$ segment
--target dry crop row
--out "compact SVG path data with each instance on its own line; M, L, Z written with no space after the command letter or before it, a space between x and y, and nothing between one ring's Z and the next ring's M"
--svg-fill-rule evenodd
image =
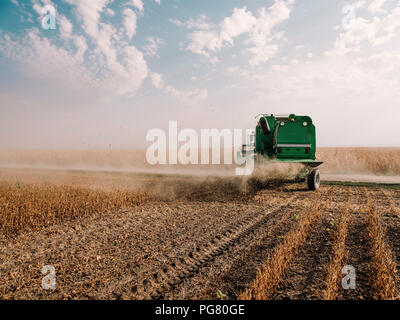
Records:
M332 251L333 251L330 261L326 269L327 274L326 279L326 289L322 293L321 298L325 300L333 300L337 298L340 278L341 280L340 271L347 256L346 247L346 241L348 230L349 213L348 204L344 209L339 219L337 230L335 232Z
M392 255L391 251L384 241L384 231L381 224L381 218L379 212L377 211L375 203L371 200L366 189L365 192L367 199L367 211L368 209L367 226L368 238L372 245L371 280L374 291L374 298L379 299L395 299L399 294L397 284L398 280L396 274L396 264L392 259Z
M309 204L305 210L306 214L301 217L296 228L289 232L284 241L277 246L262 268L258 271L256 279L253 282L248 289L244 290L238 299L251 300L265 300L271 298L275 292L292 260L296 254L300 246L304 243L309 232L313 224L321 218L322 214L322 208L328 204L326 202L315 207L315 204Z
M116 190L111 192L66 186L36 185L29 185L13 184L2 182L0 185L0 233L3 237L14 236L22 232L55 224L66 220L98 213L105 213L105 212L138 205L145 202L147 198L146 194L142 193Z

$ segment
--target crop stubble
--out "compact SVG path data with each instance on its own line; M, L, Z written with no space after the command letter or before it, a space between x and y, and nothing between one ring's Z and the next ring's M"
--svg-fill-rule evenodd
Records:
M34 227L42 221L25 214L18 224L3 224L2 230L14 230L20 226L18 234L12 237L4 236L0 241L0 296L4 299L16 298L67 299L157 299L190 299L216 298L217 289L229 298L306 299L322 298L331 299L397 298L398 286L396 274L400 259L400 248L396 240L400 231L399 194L396 190L371 189L366 194L362 188L339 186L323 187L316 193L305 192L302 185L274 185L271 189L242 192L239 187L235 190L235 182L224 183L222 190L211 191L221 183L205 181L202 185L211 189L204 193L192 184L183 184L186 193L169 199L145 196L141 193L126 193L124 200L115 200L111 191L101 191L102 198L94 195L92 203L102 203L96 211L73 211L73 219L55 218L44 228ZM346 264L353 265L357 271L357 290L343 290L340 286L341 268ZM54 265L57 273L57 288L54 292L41 289L41 267L49 264ZM68 193L91 198L86 189L60 189L63 197L70 201ZM39 187L24 185L23 196L18 201L26 200ZM6 195L12 188L7 184L1 193L2 199L12 202ZM51 202L48 192L41 204ZM233 192L224 192L225 188L233 188ZM66 208L60 218L69 214ZM51 185L48 190L59 190ZM390 283L388 288L381 283Z

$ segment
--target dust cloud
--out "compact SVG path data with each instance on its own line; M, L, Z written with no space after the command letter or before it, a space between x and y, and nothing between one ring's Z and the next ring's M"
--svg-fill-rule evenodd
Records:
M257 165L252 175L240 177L235 175L235 165L161 165L151 166L146 162L144 150L12 150L8 151L0 151L0 178L6 180L25 180L29 182L42 181L59 184L69 184L104 189L111 189L120 188L145 191L156 199L166 200L171 199L187 199L197 201L211 201L225 199L229 200L247 197L260 189L276 188L297 180L301 177L300 173L303 168L302 164L274 163L267 161ZM346 176L355 175L373 175L400 176L400 148L322 148L318 150L317 159L325 162L320 167L322 176L335 175L344 180Z

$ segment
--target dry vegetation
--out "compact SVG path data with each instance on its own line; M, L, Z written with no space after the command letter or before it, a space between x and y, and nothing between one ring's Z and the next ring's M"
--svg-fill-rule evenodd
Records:
M68 186L40 185L26 185L19 182L13 184L6 182L0 182L0 234L5 237L14 236L26 231L41 228L68 220L79 218L98 213L112 212L120 209L139 205L144 203L147 199L147 195L143 193L116 190L107 192L85 188L79 188Z
M95 168L108 167L112 167L116 168L121 167L126 167L146 164L145 153L143 150L6 150L4 151L0 151L0 164L5 165L12 165L41 166L69 167L90 166Z
M216 291L232 299L280 299L282 290L292 290L291 298L302 297L303 288L313 287L320 282L322 291L317 288L310 290L324 293L318 298L331 299L343 299L343 290L340 286L340 271L344 264L347 251L366 261L370 273L357 272L357 297L395 298L398 286L394 261L399 261L400 251L396 260L392 259L389 248L392 244L385 242L378 212L388 212L387 219L400 219L391 213L388 197L395 205L399 205L398 190L387 189L384 193L378 189L370 191L374 197L381 195L384 202L377 201L376 209L370 202L365 206L367 198L358 187L323 187L318 193L308 194L302 185L272 184L244 193L241 181L220 179L184 180L157 177L180 196L167 198L158 196L158 191L149 196L138 191L109 191L67 186L6 183L0 183L1 219L1 231L9 236L0 240L0 296L4 298L78 299L87 298L118 299L169 298L191 299L218 298ZM55 265L59 289L49 292L40 288L41 267L47 264ZM368 261L369 250L346 241L348 236L357 236L371 243L373 258ZM366 218L356 222L361 231L349 235L348 223L356 214ZM324 220L333 212L340 215L335 229ZM314 240L314 236L324 234L326 241ZM369 207L368 216L361 211ZM367 221L364 232L363 221ZM336 209L336 203L343 205Z
M333 300L337 299L340 286L341 278L341 270L347 257L346 246L346 239L348 231L349 209L344 207L344 210L341 210L342 214L340 216L337 228L335 232L333 243L333 252L328 265L326 269L327 276L326 277L326 289L322 293L321 299L326 300Z
M317 154L317 158L323 160L324 164L322 168L322 172L337 173L350 173L363 174L386 175L400 175L400 148L319 148Z
M263 300L270 299L274 294L286 271L298 249L304 242L310 229L313 225L321 216L321 206L317 207L313 205L308 205L305 210L308 213L302 215L297 228L290 232L282 243L276 247L271 257L268 258L265 265L258 272L256 278L249 288L242 293L239 297L239 299L248 300Z
M399 217L400 219L400 208L397 206L395 204L393 200L390 196L386 190L382 190L383 193L385 198L388 202L390 207L391 213L394 217Z
M261 175L251 178L164 175L129 173L19 169L0 169L0 299L142 299L146 298L183 299L285 299L393 299L399 296L398 270L400 262L400 247L397 243L400 226L400 191L394 188L370 187L366 192L360 187L323 185L317 193L306 192L304 184L288 184L282 179L267 180ZM0 152L0 164L38 165L71 167L76 166L122 168L136 167L141 160L130 151L22 152ZM383 174L400 174L400 151L395 149L322 149L318 156L326 162L326 171ZM57 274L57 290L49 291L41 289L41 267L54 264ZM343 265L353 265L356 269L356 289L346 291L340 285ZM260 174L269 175L268 169Z
M368 215L367 221L368 225L367 229L369 238L372 245L372 260L371 281L372 285L375 290L375 294L373 297L377 299L393 299L398 297L398 281L396 264L393 260L391 251L385 242L384 237L384 231L382 227L380 214L377 210L375 205L368 195L367 189L365 191L367 199Z

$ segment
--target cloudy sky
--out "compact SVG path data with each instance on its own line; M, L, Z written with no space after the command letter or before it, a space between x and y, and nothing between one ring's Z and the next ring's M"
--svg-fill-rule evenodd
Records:
M253 128L258 113L305 114L312 116L317 127L317 138L319 146L400 146L400 0L335 1L329 0L164 0L8 0L0 2L0 148L140 148L149 145L145 138L147 131L154 128L167 128L169 120L177 120L179 128ZM56 29L43 29L42 20L49 26L43 7L51 4L56 10Z

